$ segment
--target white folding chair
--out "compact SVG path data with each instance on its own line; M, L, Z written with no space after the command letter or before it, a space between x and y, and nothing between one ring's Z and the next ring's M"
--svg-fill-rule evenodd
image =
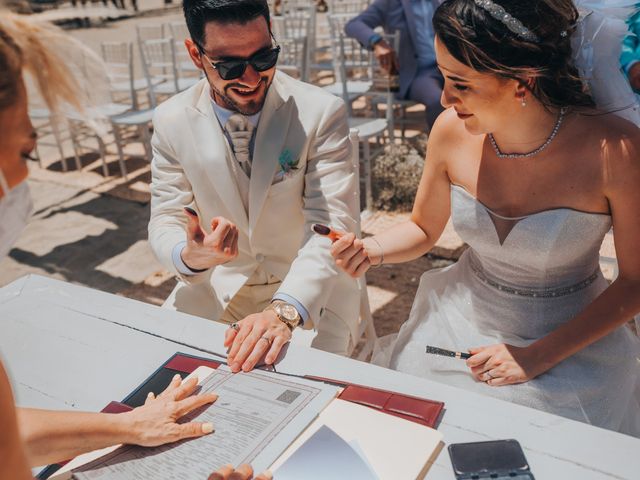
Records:
M174 43L177 69L180 76L195 76L200 77L202 73L193 63L187 51L184 43L185 39L189 39L190 35L185 21L175 21L167 24L169 28L167 30L173 39Z
M362 349L358 354L356 358L364 362L374 350L377 344L378 340L370 307L367 290L366 277L363 276L357 279L358 286L360 293L360 326L359 335L357 341L364 335L365 339L365 343ZM352 154L351 158L352 164L357 180L358 187L360 183L359 168L360 170L359 159L359 132L355 129L350 129L349 138L352 148ZM359 188L357 188L356 195L357 206L361 205L360 204ZM360 224L360 219L358 219L357 230L356 234L361 237Z
M148 84L147 80L143 78L139 79L135 78L133 63L133 43L129 42L102 42L101 47L102 56L108 73L111 94L113 102L123 103L122 98L124 94L127 103L131 104L134 110L139 109L138 92L143 92L148 89Z
M328 16L331 32L331 47L333 60L335 83L322 87L327 91L335 95L342 97L349 106L357 99L369 92L373 84L372 79L372 53L366 50L355 40L344 35L344 26L353 17L348 14L332 14Z
M369 141L373 138L378 141L383 138L384 134L388 129L388 120L380 118L357 117L353 115L352 102L358 98L370 94L373 83L371 79L372 61L368 51L365 56L361 47L340 33L337 40L338 46L338 84L340 88L326 89L332 93L343 98L347 107L349 127L357 129L363 150L363 165L365 200L366 210L371 213L373 206L371 168L372 154ZM347 65L352 68L364 70L362 80L348 80ZM346 49L347 42L350 50Z
M305 69L306 47L306 39L291 39L283 38L277 42L281 46L281 51L278 60L277 68L282 71L295 78L301 79Z
M395 75L389 76L380 66L374 56L371 57L374 64L371 71L373 84L372 89L374 93L371 96L371 103L378 112L380 105L385 105L385 118L387 119L390 141L393 142L395 135L395 127L397 123L401 126L401 135L404 139L407 121L406 116L407 109L417 104L412 100L396 98L396 94L399 89L399 76ZM394 51L398 52L400 43L400 31L390 34L381 34L384 40L393 47ZM396 119L396 112L399 112L400 116Z
M148 40L155 40L164 38L166 33L165 30L165 25L160 23L150 24L136 25L136 36L138 43Z
M278 33L277 39L284 39L293 40L305 43L304 52L305 52L303 69L301 77L303 81L308 81L310 76L311 53L314 49L314 45L315 33L313 25L315 18L315 9L306 8L298 9L291 8L275 20L277 25L273 30Z
M369 0L331 0L329 6L329 10L331 14L351 14L352 17L357 15L364 11L369 5Z
M158 96L167 96L179 93L192 86L200 80L196 77L181 77L177 68L175 46L173 38L164 38L162 39L144 40L140 42L140 48L142 60L143 70L152 94L154 101L158 101Z

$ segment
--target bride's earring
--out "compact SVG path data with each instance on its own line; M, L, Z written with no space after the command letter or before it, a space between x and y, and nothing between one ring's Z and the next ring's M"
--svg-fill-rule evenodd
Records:
M523 108L526 107L527 104L526 99L526 95L523 93L521 96L521 105Z

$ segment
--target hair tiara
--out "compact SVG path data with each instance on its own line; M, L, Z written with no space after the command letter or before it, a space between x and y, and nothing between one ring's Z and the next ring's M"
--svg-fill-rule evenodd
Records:
M474 0L475 4L489 13L494 18L502 23L512 32L523 39L531 42L538 43L540 38L530 30L524 26L522 22L507 12L502 6L497 4L491 0Z

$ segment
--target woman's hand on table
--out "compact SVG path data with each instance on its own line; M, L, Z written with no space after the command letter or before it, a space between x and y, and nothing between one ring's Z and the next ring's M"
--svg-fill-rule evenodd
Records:
M545 370L536 365L532 349L528 347L520 347L504 344L498 344L489 346L468 349L472 356L465 361L475 379L493 386L499 386L524 383L542 374Z
M213 473L209 476L208 480L271 480L273 477L271 473L267 471L253 478L253 470L251 466L247 464L242 464L235 470L232 465L228 465L221 467L218 471Z
M185 415L198 408L216 401L218 397L215 393L206 393L198 395L191 395L197 389L198 379L192 378L184 382L177 374L163 392L156 396L150 392L144 405L125 413L117 415L127 422L131 437L127 439L127 443L145 446L156 446L188 438L198 437L214 432L212 423L192 422L178 424L178 420Z

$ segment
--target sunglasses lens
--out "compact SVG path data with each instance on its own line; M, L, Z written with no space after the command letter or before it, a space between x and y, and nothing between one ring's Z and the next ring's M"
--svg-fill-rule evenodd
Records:
M261 72L273 68L277 62L280 50L279 46L273 49L255 56L251 61L252 66L258 71Z
M228 62L219 62L216 66L220 75L222 79L226 80L230 80L238 78L243 75L246 68L246 62L230 61Z

